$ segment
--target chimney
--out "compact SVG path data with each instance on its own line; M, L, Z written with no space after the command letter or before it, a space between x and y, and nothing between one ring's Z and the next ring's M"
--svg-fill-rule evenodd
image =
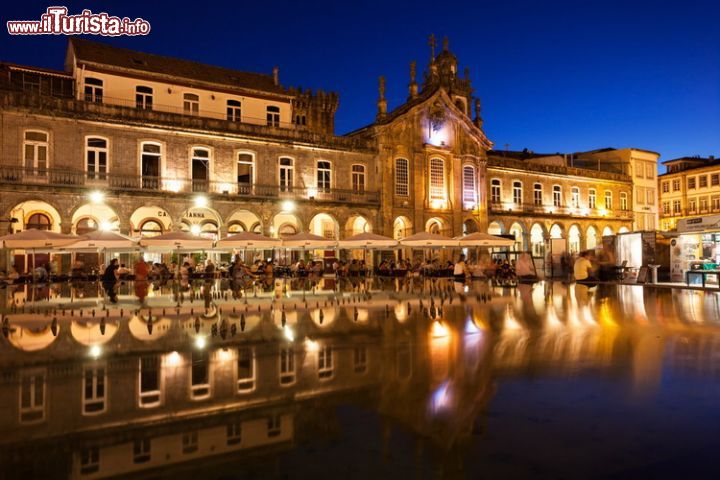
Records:
M274 68L273 66L273 79L274 85L278 86L279 84L279 67L275 66Z
M418 85L416 81L416 62L412 61L410 64L410 75L409 92L409 96L411 99L417 97L418 93Z
M382 119L386 116L387 112L387 102L385 98L385 77L380 75L379 80L379 84L378 91L379 95L377 103L378 112L377 115L377 119Z

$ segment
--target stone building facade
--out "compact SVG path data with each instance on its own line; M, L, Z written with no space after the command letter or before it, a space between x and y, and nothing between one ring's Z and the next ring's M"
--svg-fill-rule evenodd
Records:
M663 162L667 169L667 173L659 176L661 215L660 226L662 230L675 230L679 220L689 218L699 218L703 216L720 214L720 160L713 157L704 158L700 157L682 157Z

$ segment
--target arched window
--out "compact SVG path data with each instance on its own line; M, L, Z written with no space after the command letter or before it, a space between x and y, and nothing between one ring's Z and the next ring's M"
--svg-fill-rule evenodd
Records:
M524 243L523 239L524 235L523 229L521 225L517 223L511 225L509 230L509 234L514 235L515 243L513 247L513 251L524 251Z
M580 250L580 241L581 243L580 235L580 230L576 225L572 225L568 232L568 249L570 254L577 254Z
M542 184L538 183L535 183L533 187L533 202L535 206L542 206L543 202L543 189Z
M278 234L279 238L284 238L293 235L297 234L297 230L295 226L291 224L287 223L281 225L278 229Z
M250 188L255 182L254 171L255 173L254 164L254 155L250 153L242 152L237 154L237 181L240 194L251 194Z
M153 100L153 90L151 87L143 86L136 86L136 108L141 109L152 110Z
M139 233L141 237L152 237L161 235L163 233L163 229L162 225L158 222L154 220L147 220L140 225Z
M562 231L561 227L557 224L553 224L550 230L550 238L554 239L558 239L563 238L562 235Z
M522 203L523 191L523 187L522 182L518 181L514 181L513 184L513 203L517 205L521 205Z
M361 193L365 191L365 165L356 164L352 166L352 177L351 181L353 191Z
M191 164L192 192L209 192L210 170L210 152L207 148L201 147L192 147Z
M228 223L227 229L228 233L238 233L246 231L246 229L242 222L238 221L236 221L229 224Z
M593 226L589 226L586 233L586 248L590 250L596 248L598 243L597 235L597 231Z
M227 104L226 108L227 118L228 121L237 122L241 122L241 102L238 100L227 100Z
M75 230L76 235L83 235L94 232L98 230L98 226L96 221L90 217L86 217L79 220L76 225Z
M48 135L46 132L31 130L27 130L24 134L23 152L25 168L29 170L27 173L33 175L46 175L46 170L49 166L48 153L49 148Z
M88 179L105 180L108 169L108 143L105 138L95 137L87 137L86 142L86 166L88 177Z
M191 115L195 116L199 115L199 95L190 93L185 93L183 97L183 110L186 115Z
M203 238L214 240L218 240L218 225L213 221L206 221L201 224L201 230L199 236Z
M103 99L103 80L91 77L87 77L84 81L84 97L85 101L89 102L98 103L102 103Z
M331 189L331 185L332 169L330 161L317 161L316 166L316 170L317 186L318 190L324 191Z
M29 230L51 230L52 224L49 216L45 214L41 213L34 213L29 217L27 222L25 228Z
M439 158L431 158L429 166L429 198L431 201L436 200L445 201L445 175L444 160Z
M544 258L545 250L545 246L544 231L541 225L535 224L531 227L530 234L530 240L532 252L533 257L537 257Z
M279 184L281 191L288 191L292 190L293 186L294 176L294 159L286 157L281 157L279 160Z
M409 196L409 163L407 159L399 158L395 160L395 195L405 197Z
M279 107L275 106L267 106L266 110L266 114L267 124L269 126L280 127L280 111Z
M463 168L463 203L466 208L475 208L478 202L477 181L475 167L466 164Z
M613 203L612 192L606 189L605 194L605 208L608 209L612 209L613 207Z
M561 186L557 185L553 185L553 205L556 207L561 207L562 205L562 191Z
M498 179L491 179L491 195L490 199L491 203L496 203L496 204L501 202L501 181Z

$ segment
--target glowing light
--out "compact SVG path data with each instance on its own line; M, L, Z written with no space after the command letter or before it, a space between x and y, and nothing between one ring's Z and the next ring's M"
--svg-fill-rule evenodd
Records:
M227 183L224 183L219 186L221 192L225 193L229 193L232 191L233 187L232 185Z
M100 224L100 230L103 231L108 231L112 230L112 225L110 222L106 221L102 221Z
M466 210L475 210L477 207L477 203L475 202L464 202L464 204L463 205Z
M508 305L505 316L504 321L504 325L505 329L510 330L519 330L523 328L521 324L516 319L513 312Z
M226 348L222 348L224 349L220 349L217 353L217 357L220 362L227 362L231 360L232 360L233 356L232 352L228 349Z
M165 356L165 362L167 366L174 367L180 365L182 358L180 354L176 351L172 351Z
M285 212L293 212L295 209L295 203L290 200L286 200L282 202L281 207L282 211Z
M295 337L294 333L290 327L286 325L283 329L283 334L286 339L291 342L294 341Z
M167 190L174 193L179 193L182 188L182 182L179 180L167 180L165 185Z
M203 349L207 346L207 342L205 337L197 336L195 340L195 347L199 349Z
M477 334L482 333L482 328L475 323L472 319L473 318L468 317L466 322L465 331L466 334Z
M309 198L313 198L317 197L318 192L317 189L311 188L307 190L308 199Z
M208 206L209 202L207 197L201 195L194 198L194 206L198 208L204 208Z
M103 203L104 201L105 196L103 192L98 191L94 191L89 194L89 197L91 201L91 202L96 204Z
M89 355L94 358L98 358L101 355L102 351L101 347L98 345L93 345L89 350Z
M449 334L448 328L440 321L435 321L432 326L432 330L431 333L434 338L440 338L447 337Z
M201 233L201 226L196 224L193 224L190 229L190 231L192 234L197 236L198 235Z
M602 216L607 216L609 212L608 211L608 210L603 208L599 210L599 214Z
M316 341L308 339L306 339L305 344L307 352L312 353L319 351L320 347L319 343Z
M431 397L431 408L433 412L437 412L444 409L448 407L451 400L449 390L449 383L450 382L446 381L439 386L433 393Z
M430 200L430 207L433 209L440 209L444 208L446 204L445 200L434 199L436 200Z

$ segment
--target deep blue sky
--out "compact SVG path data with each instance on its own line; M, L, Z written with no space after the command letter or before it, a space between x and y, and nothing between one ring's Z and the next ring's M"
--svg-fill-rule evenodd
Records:
M343 133L367 124L374 118L378 75L386 75L390 109L407 98L408 62L415 59L421 72L428 62L427 35L450 36L450 49L458 56L461 70L468 65L476 92L482 99L486 133L498 148L522 149L549 152L632 146L661 152L663 160L682 155L720 155L720 1L545 1L389 2L335 2L209 2L105 2L6 2L1 13L4 33L0 37L0 59L61 69L66 45L65 37L10 37L4 29L5 20L37 19L49 4L66 4L73 14L85 8L133 18L140 16L150 21L153 30L148 37L97 38L120 46L245 70L270 72L273 65L279 65L282 84L339 91L341 104L336 120L336 132Z

